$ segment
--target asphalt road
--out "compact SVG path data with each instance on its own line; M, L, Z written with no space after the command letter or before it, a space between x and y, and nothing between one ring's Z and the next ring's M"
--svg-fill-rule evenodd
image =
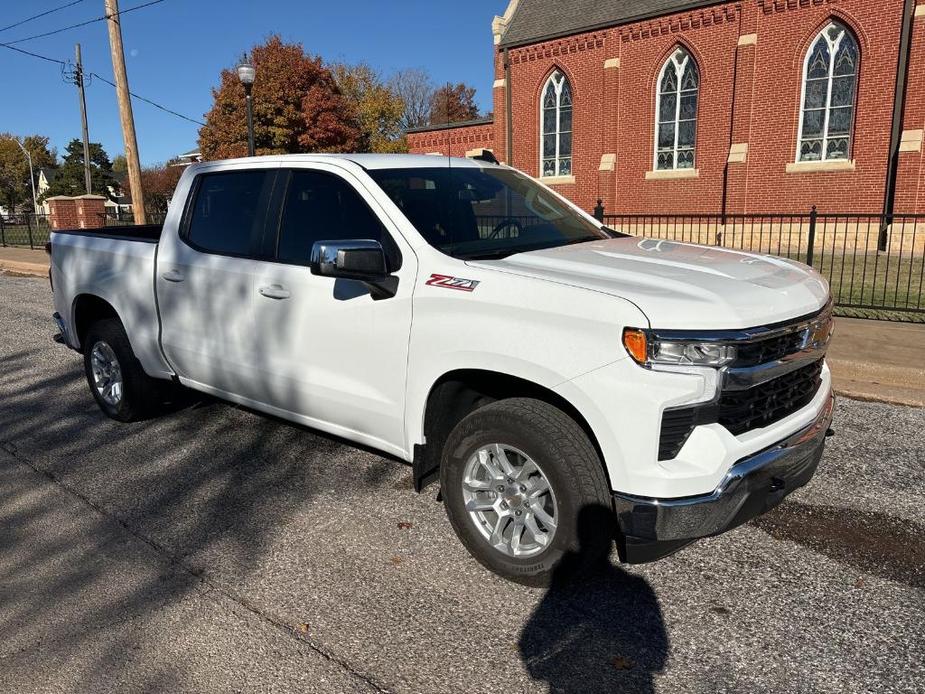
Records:
M645 567L622 567L614 563L582 586L531 589L505 582L484 571L457 543L431 490L416 496L405 465L297 427L219 402L204 402L148 423L120 425L101 416L87 390L77 356L52 342L48 281L0 275L0 692L153 691L638 692L925 692L925 410L841 400L829 449L814 482L764 519Z

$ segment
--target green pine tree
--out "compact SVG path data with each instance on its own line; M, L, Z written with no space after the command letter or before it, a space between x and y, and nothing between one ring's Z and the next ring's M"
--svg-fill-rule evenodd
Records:
M75 138L67 146L63 161L45 196L50 197L58 195L74 196L81 195L86 193L84 173L84 159L82 142ZM89 146L91 178L91 190L93 194L105 196L112 200L113 196L109 189L110 185L117 188L114 177L112 164L107 154L100 143L91 142Z

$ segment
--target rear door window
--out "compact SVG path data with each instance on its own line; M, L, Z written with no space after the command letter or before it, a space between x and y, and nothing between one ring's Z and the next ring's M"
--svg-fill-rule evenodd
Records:
M253 170L248 170L203 174L198 178L193 207L188 214L186 237L191 246L205 252L237 256L249 256L254 253L263 235L268 203L276 170Z

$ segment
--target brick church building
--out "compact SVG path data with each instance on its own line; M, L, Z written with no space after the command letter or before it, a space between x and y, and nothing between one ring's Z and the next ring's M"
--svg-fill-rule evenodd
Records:
M826 212L925 212L922 142L925 125L925 0L710 0L511 0L504 16L494 18L494 118L408 131L410 151L465 156L490 148L498 158L542 180L589 211L600 198L609 213L710 213L805 212L813 205Z

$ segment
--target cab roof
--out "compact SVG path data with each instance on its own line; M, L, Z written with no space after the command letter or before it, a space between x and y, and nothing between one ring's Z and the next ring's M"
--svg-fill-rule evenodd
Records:
M464 158L439 155L347 153L317 154L286 154L212 161L194 165L198 167L205 165L219 163L236 163L279 162L344 161L351 162L368 170L408 168L441 168L449 166L463 168L480 168L494 165L487 162Z

